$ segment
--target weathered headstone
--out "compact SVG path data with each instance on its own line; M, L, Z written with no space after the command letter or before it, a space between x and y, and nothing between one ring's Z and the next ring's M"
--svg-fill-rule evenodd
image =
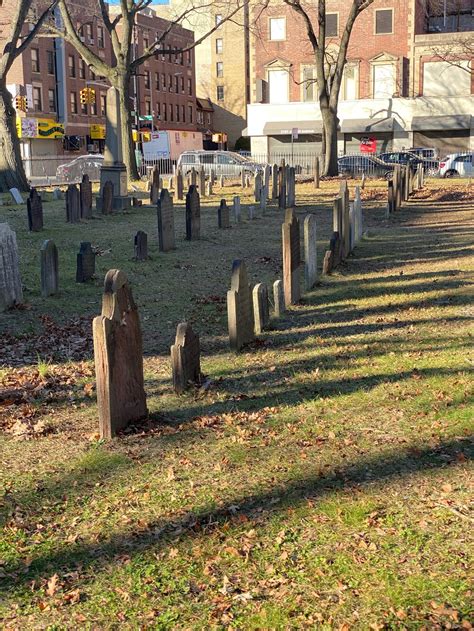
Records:
M350 246L350 230L349 207L349 192L347 180L342 180L340 188L340 196L342 200L342 221L341 230L339 232L342 243L342 251L343 259L347 257L351 251Z
M237 224L241 221L241 210L240 197L236 195L233 199L233 207L234 219Z
M62 193L61 189L57 188L56 187L53 191L53 199L56 200L61 200L62 198Z
M251 178L250 174L247 173L245 176L245 188L250 188Z
M4 311L11 307L22 303L23 295L19 267L19 257L15 231L11 230L10 226L6 223L0 223L0 311Z
M307 291L313 288L317 280L317 225L316 216L312 214L308 214L305 218L304 223L304 246L305 268L305 284Z
M150 184L150 204L152 205L156 205L158 201L159 197L160 189L159 184L158 184L154 181L153 180Z
M269 313L268 292L267 287L264 283L259 283L254 286L252 293L253 302L254 324L255 334L258 335L268 327L269 319Z
M244 188L245 188L246 184L245 170L243 168L240 173L241 177L241 187Z
M333 204L333 231L341 234L342 230L343 205L341 197L335 197Z
M181 169L178 169L176 176L176 191L177 199L181 201L182 199L183 201L184 191L184 186L183 175Z
M272 184L271 199L274 200L278 198L278 165L274 164L272 167Z
M23 204L24 202L19 190L16 187L9 189L11 195L15 204Z
M81 181L80 186L80 196L81 214L81 218L86 219L90 219L92 216L92 185L87 174L84 174Z
M157 207L158 236L159 248L160 251L165 252L175 249L174 209L173 206L173 201L167 189L162 189L158 202Z
M135 235L134 240L134 256L135 260L139 261L146 260L148 257L147 234L143 231L139 230Z
M366 175L365 172L363 172L361 180L361 190L364 190L365 188Z
M249 205L251 206L248 206L248 219L250 220L254 220L256 217L255 212L255 208L253 205Z
M319 187L320 189L320 164L319 157L317 156L315 157L314 178L314 187L318 189Z
M261 209L263 216L266 212L267 204L267 188L264 184L260 190L260 201L259 199L260 205L260 211Z
M41 272L41 294L44 298L58 293L58 250L53 240L45 240L42 245L40 250Z
M150 183L150 190L152 186L154 183L157 188L160 188L160 180L161 180L159 167L156 165L151 169L149 181Z
M271 167L269 164L266 164L263 169L263 186L265 187L266 191L267 197L269 196L270 188Z
M287 167L287 207L294 208L296 204L296 200L295 187L296 182L295 167Z
M225 178L223 174L222 176L221 174L219 183L221 188L223 188L225 185Z
M114 191L113 184L110 180L104 183L102 191L102 213L106 215L111 214L113 209L113 203Z
M77 186L73 184L68 186L66 193L66 218L67 222L72 223L76 223L80 222L81 214L80 192Z
M206 179L205 172L203 167L201 167L199 171L199 192L201 196L205 196L206 194Z
M190 186L197 186L197 172L195 168L193 166L190 173L189 180Z
M186 195L186 240L195 240L200 238L200 198L196 186L192 185Z
M41 231L43 228L43 213L42 200L36 189L32 188L29 196L27 199L27 203L28 225L30 231Z
M93 325L94 351L100 433L101 438L109 439L128 424L141 419L147 415L146 398L144 387L142 345L142 339L138 312L125 274L119 270L113 269L106 274L102 304L102 315L94 318Z
M229 340L231 349L238 351L245 345L248 344L254 340L254 322L251 293L244 261L238 260L233 261L231 287L227 294L227 304L228 320Z
M256 202L259 202L260 200L262 184L262 174L259 172L257 172L254 177L254 198Z
M285 302L284 295L283 284L282 280L276 280L273 284L274 313L275 317L280 317L285 311Z
M222 229L226 229L230 228L229 208L227 207L226 200L222 199L219 206L218 211L218 228Z
M194 333L190 324L185 322L178 325L175 340L175 344L171 346L171 356L173 387L177 394L181 394L192 384L199 385L201 381L200 354L200 345L199 336Z
M349 205L349 252L353 252L355 245L355 216L354 205L352 201Z
M213 194L213 189L212 187L213 185L210 179L206 184L205 189L205 193L207 197L211 197Z
M293 209L287 209L285 215L285 220L282 226L283 266L283 280L285 300L285 305L287 306L298 303L301 295L300 290L300 280L299 276L300 260L300 244L299 221Z
M323 262L323 266L322 273L325 275L330 274L335 267L341 262L341 258L342 243L338 232L334 232L331 238L329 246L329 250L326 251L325 256Z
M279 168L278 181L278 192L279 208L283 211L286 207L287 192L286 189L286 169L285 160L282 160L281 165Z
M95 260L96 256L91 246L91 242L81 242L79 253L77 254L76 277L76 282L81 283L86 282L94 277L95 269Z
M354 202L355 224L355 243L358 243L362 239L363 227L362 202L360 192L360 188L356 185L355 192Z

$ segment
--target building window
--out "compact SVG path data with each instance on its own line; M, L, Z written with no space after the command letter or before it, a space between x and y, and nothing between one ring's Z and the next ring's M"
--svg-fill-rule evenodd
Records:
M342 100L354 100L358 99L358 66L354 64L346 64L343 75L342 88Z
M79 62L79 78L84 79L86 78L86 65L84 60L80 59Z
M90 105L90 114L94 116L98 115L97 114L97 105L96 98L94 98L94 100Z
M172 92L173 90L173 78L171 74L169 74L168 77L168 86L169 92Z
M159 73L155 73L155 87L158 92L160 89L160 77Z
M144 74L144 84L146 89L150 89L151 85L151 80L150 71L146 70Z
M188 105L188 112L189 122L192 123L193 121L193 107L192 105Z
M179 105L177 105L175 106L176 112L176 121L179 122L180 122L180 112Z
M55 74L55 64L54 53L52 50L48 50L47 53L47 68L48 74L53 75Z
M375 12L375 34L393 34L393 9L376 9Z
M168 112L167 108L166 103L163 103L163 108L164 120L165 122L168 121L168 117L167 112Z
M148 117L149 116L152 114L151 106L151 102L147 100L146 102L145 100L145 113Z
M223 18L221 14L216 14L215 17L215 26L217 27L222 24Z
M187 51L187 64L190 65L192 64L192 51L191 49Z
M373 98L391 98L396 91L396 67L394 63L385 63L387 64L378 63L373 65L372 83L373 87Z
M316 73L316 68L313 66L307 66L303 68L303 102L314 102L317 98Z
M48 89L48 103L49 111L52 112L56 112L56 97L55 90L53 89Z
M85 103L81 103L81 114L87 116L88 114L88 105Z
M169 104L169 117L171 122L175 121L174 120L174 114L173 105L171 104Z
M201 110L197 110L197 123L199 124L203 124L204 121L203 116L203 112Z
M69 77L74 78L76 77L76 71L75 58L73 55L69 55L68 59Z
M93 32L92 24L88 23L84 26L86 26L86 33L89 43L92 44L94 43Z
M75 92L71 92L70 95L70 111L73 115L78 113L77 100L77 93Z
M182 122L185 122L185 107L183 104L181 107L181 116Z
M105 94L101 94L100 97L100 108L101 116L105 117L106 115L106 96Z
M218 78L222 78L223 76L223 62L217 62L216 65L216 75Z
M179 93L179 76L175 76L175 92L178 93Z
M181 91L184 95L185 89L185 81L183 76L181 76Z
M40 70L39 53L39 49L33 48L31 50L31 58L32 72L40 73Z
M158 120L162 119L161 118L161 104L159 103L157 103L156 110Z
M268 71L269 97L269 103L289 103L289 73L287 69L275 69Z
M338 37L338 13L327 13L325 20L325 33L326 37Z
M103 49L104 47L105 49L105 34L104 27L98 25L97 29L98 47Z
M149 47L149 41L148 37L144 37L143 40L143 51L146 51Z
M188 95L191 96L192 96L192 80L188 78Z
M224 99L224 86L217 86L217 100L219 101L223 101Z
M454 63L447 61L438 61L426 62L422 64L423 87L423 96L469 96L471 93L471 70L469 60L459 60Z
M39 87L33 86L32 92L33 96L33 107L34 111L42 111L42 97L41 88Z
M216 54L222 54L223 50L223 39L221 38L217 38L215 43L216 47Z
M283 18L269 18L269 39L273 41L281 41L286 39L286 18L282 17Z
M89 68L90 72L90 77L91 81L95 81L96 79L96 75L92 68Z

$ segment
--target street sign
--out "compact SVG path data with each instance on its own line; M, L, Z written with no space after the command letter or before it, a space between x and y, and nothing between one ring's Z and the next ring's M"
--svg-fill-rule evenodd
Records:
M297 140L298 138L298 128L292 128L291 132L292 140Z

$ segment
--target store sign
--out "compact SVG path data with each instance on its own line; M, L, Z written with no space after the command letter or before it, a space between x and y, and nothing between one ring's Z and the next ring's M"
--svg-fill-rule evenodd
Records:
M376 138L372 137L363 137L360 141L360 152L363 153L376 153L377 147L377 143Z
M30 138L31 139L55 139L64 137L64 125L51 119L35 118L17 118L16 123L18 137L24 139Z
M149 142L143 142L143 151L145 159L157 159L161 158L165 159L170 157L170 147L168 133L169 132L163 131L151 133Z
M90 138L94 140L104 140L105 138L106 133L106 129L105 125L97 124L91 124L90 127Z

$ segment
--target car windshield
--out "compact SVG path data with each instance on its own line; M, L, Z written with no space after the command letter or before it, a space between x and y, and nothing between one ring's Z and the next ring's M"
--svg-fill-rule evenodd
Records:
M229 155L237 162L242 163L246 162L250 162L250 159L237 153L233 152L228 152Z

